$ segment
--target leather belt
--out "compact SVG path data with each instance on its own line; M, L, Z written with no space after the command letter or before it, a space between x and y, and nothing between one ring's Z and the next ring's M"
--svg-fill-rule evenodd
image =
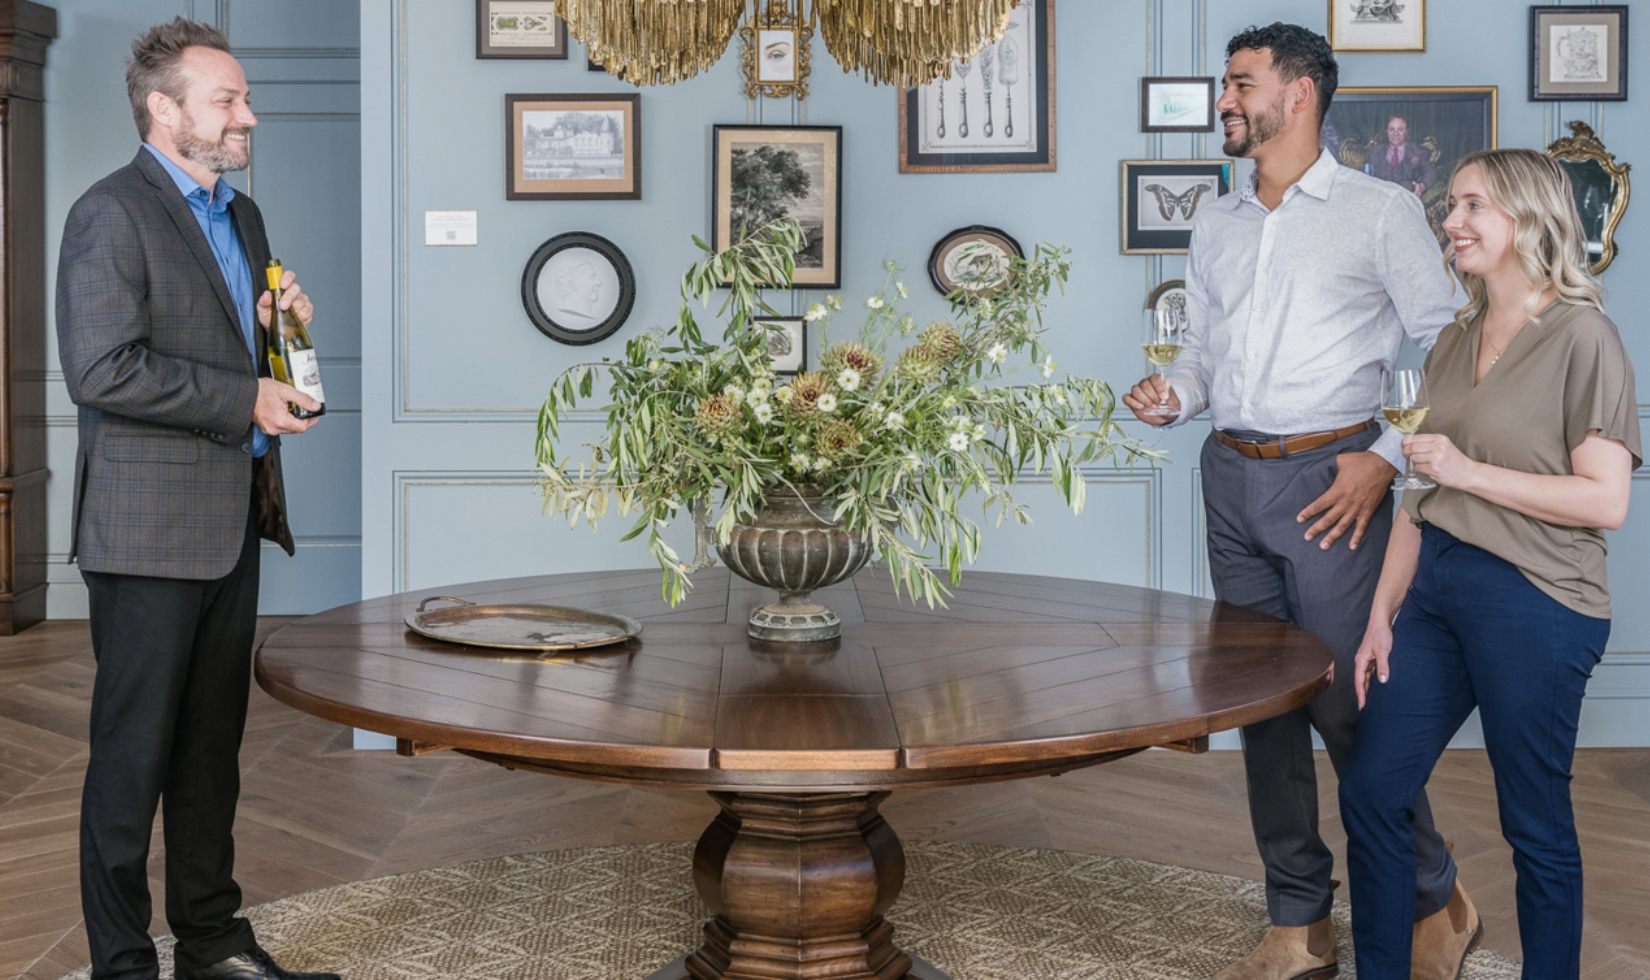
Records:
M1276 459L1323 447L1337 441L1375 428L1376 424L1372 420L1333 430L1284 436L1264 441L1252 441L1240 440L1220 430L1214 431L1214 435L1221 443L1250 458L1263 459Z

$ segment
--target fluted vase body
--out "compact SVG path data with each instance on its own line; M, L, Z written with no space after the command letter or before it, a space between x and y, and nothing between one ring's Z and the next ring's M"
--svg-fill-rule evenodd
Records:
M800 487L800 493L782 487L769 492L767 501L753 516L734 526L728 542L717 546L719 557L735 575L780 592L780 601L760 608L749 619L749 634L756 638L786 642L805 642L834 638L841 634L841 620L832 610L812 600L810 592L846 580L865 565L871 553L864 535L843 530L833 518L834 504L812 487Z

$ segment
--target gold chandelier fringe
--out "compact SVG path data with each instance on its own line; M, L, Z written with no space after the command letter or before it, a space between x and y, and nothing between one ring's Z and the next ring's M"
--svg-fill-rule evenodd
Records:
M812 0L811 16L829 53L850 73L859 73L873 82L912 87L950 76L955 60L967 61L1002 36L1011 13L1023 0ZM614 75L639 86L671 83L696 75L719 61L746 11L746 0L556 0L557 14L568 23L569 34L588 45L590 57Z
M745 0L556 0L557 15L567 22L569 33L589 47L589 57L623 80L639 86L669 84L698 74L720 60L745 11Z
M914 88L940 77L950 78L953 61L969 61L985 46L998 40L1006 29L1009 16L1023 0L814 0L813 13L828 52L850 73L858 73L874 82Z

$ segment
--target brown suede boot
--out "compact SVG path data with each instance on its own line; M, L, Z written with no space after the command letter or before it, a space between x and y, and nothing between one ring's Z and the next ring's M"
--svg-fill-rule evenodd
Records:
M1414 925L1411 974L1412 980L1458 980L1464 968L1464 961L1480 944L1483 934L1482 922L1475 908L1457 880L1450 900L1444 908Z
M1272 926L1252 953L1216 974L1214 980L1327 980L1337 975L1338 971L1335 936L1331 920L1327 917L1307 927L1286 927Z

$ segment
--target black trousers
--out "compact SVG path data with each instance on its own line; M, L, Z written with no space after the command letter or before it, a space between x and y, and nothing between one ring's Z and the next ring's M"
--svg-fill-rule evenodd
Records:
M91 749L81 808L81 891L94 980L157 980L157 954L147 932L153 909L146 876L149 845L157 807L163 805L167 923L178 940L174 959L180 969L203 967L250 949L256 941L246 920L236 917L242 894L233 877L233 826L239 790L239 751L247 711L259 581L259 544L252 512L240 558L227 577L205 581L82 572L88 587L96 672L91 707Z

